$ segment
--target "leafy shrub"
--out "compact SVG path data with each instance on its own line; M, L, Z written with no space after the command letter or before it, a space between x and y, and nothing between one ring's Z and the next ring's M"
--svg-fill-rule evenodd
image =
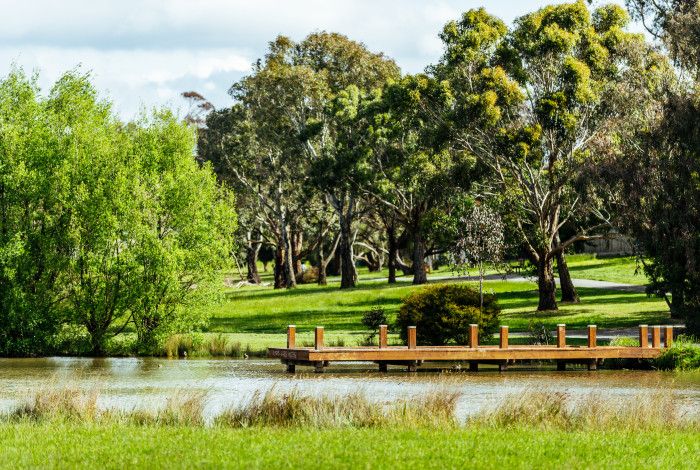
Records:
M386 325L388 322L385 310L383 307L377 305L372 307L372 308L364 313L362 318L362 322L365 327L370 330L370 334L366 338L366 343L371 343L376 335L380 325Z
M530 335L530 343L534 345L546 345L553 344L553 337L550 331L547 327L545 323L539 320L531 320L528 326L528 330Z
M317 283L319 275L319 271L316 266L307 267L296 275L296 282L299 284L306 284Z
M479 324L479 337L484 339L494 333L498 326L498 316L500 311L494 295L484 295L483 311L480 307L480 295L478 291L466 285L458 284L446 284L427 287L408 296L404 301L400 309L395 323L403 340L407 341L407 326L417 326L417 343L424 345L444 345L450 342L465 345L468 341L468 332L469 324Z
M658 368L667 370L672 369L688 370L689 369L700 369L700 345L697 344L697 340L691 337L683 336L679 336L670 348L664 350L660 356L655 359L655 364Z

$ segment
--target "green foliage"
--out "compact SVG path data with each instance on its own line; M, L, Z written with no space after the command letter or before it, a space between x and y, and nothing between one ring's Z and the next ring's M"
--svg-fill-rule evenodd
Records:
M660 356L655 359L654 363L658 368L667 370L674 369L683 370L700 369L700 346L696 338L683 336L679 336L674 342L671 348L665 349Z
M108 102L99 100L89 76L73 71L59 78L47 97L42 97L34 82L17 69L0 82L0 217L0 354L41 354L75 345L75 352L83 352L85 332L89 338L89 352L104 355L107 340L130 321L135 327L140 347L151 350L160 338L174 331L187 331L204 323L203 310L190 308L212 298L219 289L218 270L226 266L236 225L232 196L219 187L210 169L200 167L193 157L194 131L165 111L126 125L116 119Z
M388 325L388 320L385 308L379 305L375 305L364 313L362 316L362 323L366 328L370 330L370 334L366 337L366 342L369 343L374 339L379 329L380 325Z
M480 338L485 339L495 332L498 326L498 317L500 313L500 309L497 304L495 295L485 295L483 301L483 308L480 309L480 292L466 285L454 284L439 285L429 286L413 293L404 299L396 319L396 327L399 331L401 338L406 342L408 326L417 326L417 343L425 345L443 345L453 342L457 344L467 344L469 324L478 324Z

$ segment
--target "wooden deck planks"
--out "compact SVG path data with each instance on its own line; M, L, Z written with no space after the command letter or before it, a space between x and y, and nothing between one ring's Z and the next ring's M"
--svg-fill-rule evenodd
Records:
M557 361L560 370L564 369L566 363L577 362L587 363L590 369L595 369L599 361L606 359L649 359L657 357L662 351L660 339L661 328L657 326L652 327L652 347L644 340L648 330L646 325L640 326L641 347L606 346L597 346L597 330L594 324L588 327L588 346L566 346L565 325L557 325L557 345L532 346L528 345L511 345L508 341L508 326L501 327L498 345L491 346L479 345L476 325L470 325L469 342L475 347L465 346L416 346L416 327L408 327L408 346L387 346L387 327L382 325L379 332L379 346L359 347L325 347L323 341L323 327L314 328L315 343L313 348L295 346L296 329L291 325L288 330L288 348L269 348L268 357L281 359L287 365L290 372L294 371L293 364L311 365L320 371L331 362L376 362L384 372L387 364L405 364L411 372L424 361L470 361L470 370L476 370L479 362L494 362L502 365L501 370L505 370L505 364L516 361L543 360ZM664 328L666 346L670 345L673 336L672 327Z
M269 348L268 353L270 358L291 359L309 361L400 361L423 360L427 361L486 360L572 360L595 359L628 358L654 358L660 354L661 348L617 347L602 346L594 348L580 347L568 347L564 348L550 347L527 347L510 345L507 349L497 347L482 346L475 349L471 348L447 347L418 347L410 349L403 347L371 348L326 348L319 350L304 348L287 349L283 348Z

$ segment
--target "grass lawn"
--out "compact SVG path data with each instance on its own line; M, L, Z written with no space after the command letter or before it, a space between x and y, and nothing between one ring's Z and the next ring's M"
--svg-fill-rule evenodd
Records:
M46 423L0 424L0 467L7 468L258 468L474 468L696 468L700 465L700 433L672 431L604 431L572 432L526 428L502 429L349 429L257 428L241 429L189 427L163 427Z
M293 290L275 290L270 287L248 287L230 290L227 301L213 310L210 332L226 333L232 341L247 345L254 349L262 349L268 346L284 346L285 340L284 333L288 324L298 325L298 342L311 344L313 327L321 325L326 327L326 344L332 344L340 340L347 345L356 345L365 333L361 320L362 314L376 304L384 307L392 321L404 297L422 286L412 286L410 276L401 277L396 285L386 284L386 272L372 273L360 271L360 285L356 289L338 290L337 278L331 278L328 286L302 285ZM582 303L573 305L561 305L558 312L536 313L537 291L535 283L510 281L486 281L486 290L497 294L502 310L502 323L510 326L512 331L525 331L532 320L540 320L548 324L566 323L569 328L583 328L589 324L597 324L600 328L633 327L641 323L656 324L669 322L668 307L662 299L648 297L644 294L604 289L578 288ZM571 270L574 277L627 283L633 280L640 282L643 278L634 275L635 263L633 258L597 259L591 256L572 256ZM451 274L448 268L431 275L443 276Z
M621 283L639 285L645 285L647 280L640 266L638 270L636 259L632 257L598 258L591 255L574 255L567 258L567 262L572 278L588 279Z

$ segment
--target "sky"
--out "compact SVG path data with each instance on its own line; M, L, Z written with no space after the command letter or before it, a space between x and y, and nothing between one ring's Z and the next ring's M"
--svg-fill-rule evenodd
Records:
M444 24L469 9L482 6L508 23L520 15L560 0L279 0L62 0L0 0L0 7L4 17L0 31L0 77L4 77L13 65L20 66L27 72L38 71L42 88L46 90L66 71L77 67L92 74L93 81L103 97L110 99L123 119L133 119L143 107L166 106L185 112L187 107L179 93L195 89L219 108L229 106L232 101L226 92L231 85L249 72L253 62L264 54L268 43L280 34L299 40L314 31L336 31L362 42L372 51L383 52L394 59L405 73L417 73L440 58L442 49L438 34Z

